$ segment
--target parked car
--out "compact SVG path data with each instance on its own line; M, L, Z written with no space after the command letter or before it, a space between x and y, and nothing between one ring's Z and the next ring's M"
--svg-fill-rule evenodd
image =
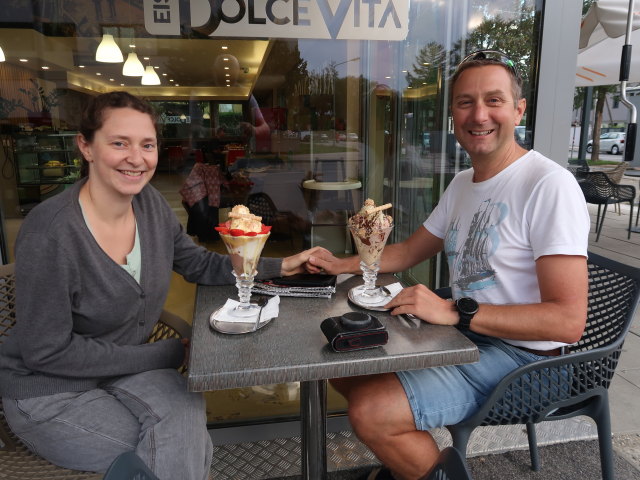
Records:
M600 135L600 151L608 152L615 155L618 154L622 154L624 151L626 133L622 132L610 132ZM589 140L586 150L588 153L592 153L593 147L593 140Z

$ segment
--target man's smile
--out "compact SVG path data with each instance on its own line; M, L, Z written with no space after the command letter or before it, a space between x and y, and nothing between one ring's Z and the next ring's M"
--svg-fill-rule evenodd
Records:
M485 136L490 134L494 132L493 128L492 130L475 131L471 130L469 132L471 135L476 136Z

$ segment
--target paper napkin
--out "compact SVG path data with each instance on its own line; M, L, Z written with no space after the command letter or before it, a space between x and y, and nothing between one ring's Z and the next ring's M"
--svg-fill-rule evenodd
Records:
M230 312L240 303L237 301L232 299L228 299L223 307L219 311L216 316L216 320L227 322L236 322L246 323L251 321L255 322L255 317L251 318L233 316ZM275 296L270 298L266 305L262 308L260 323L264 322L279 315L279 310L280 296Z

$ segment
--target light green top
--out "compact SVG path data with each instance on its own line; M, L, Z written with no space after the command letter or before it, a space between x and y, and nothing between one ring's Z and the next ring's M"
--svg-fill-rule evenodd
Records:
M141 249L137 223L136 220L135 231L135 236L134 245L130 253L126 255L126 264L122 264L121 267L126 271L140 284L141 260ZM85 223L93 236L93 232L88 221L80 200L79 199L80 206Z

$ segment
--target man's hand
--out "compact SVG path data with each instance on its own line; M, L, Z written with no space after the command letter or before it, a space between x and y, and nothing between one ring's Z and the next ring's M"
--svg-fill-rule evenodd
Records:
M412 314L421 319L429 323L441 325L456 325L459 320L458 313L452 301L443 299L422 284L419 284L411 287L405 288L392 299L385 307L391 309L391 315Z
M332 256L331 252L322 247L317 246L301 252L295 255L284 258L282 263L281 272L281 276L288 276L300 273L321 273L321 269L308 263L311 256Z

